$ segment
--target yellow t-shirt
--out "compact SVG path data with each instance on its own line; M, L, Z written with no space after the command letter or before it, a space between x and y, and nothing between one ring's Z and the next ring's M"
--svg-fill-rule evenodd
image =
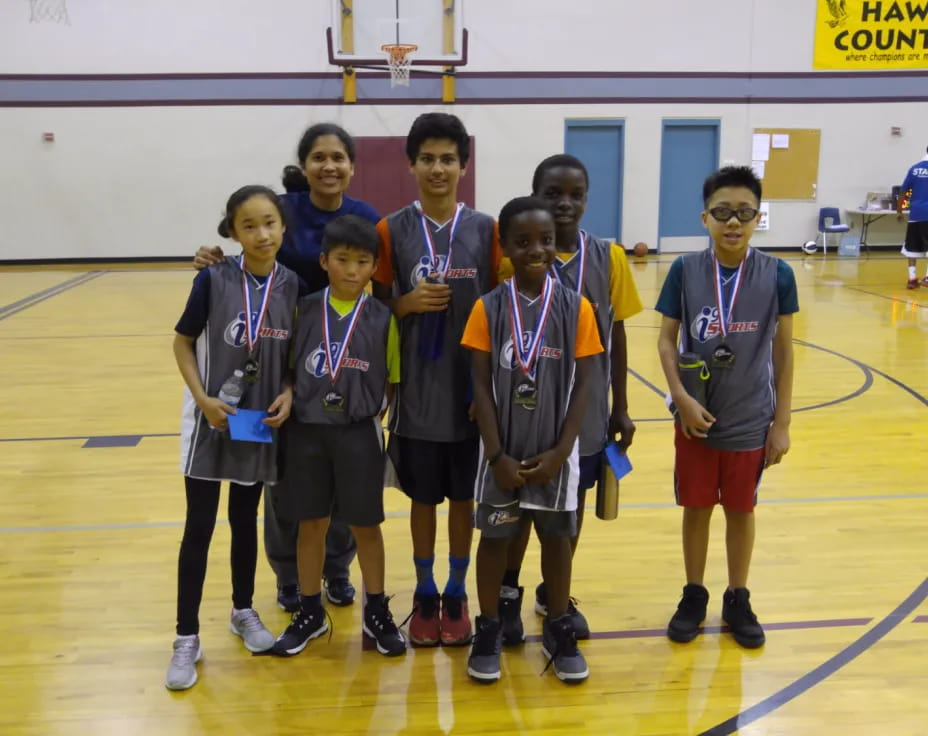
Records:
M400 355L398 327L395 317L391 315L387 343L387 370L389 383L396 384L400 382L401 371L400 366ZM329 294L329 303L338 314L342 316L349 314L354 307L357 300L339 300Z
M610 299L614 314L614 321L623 321L644 310L623 247L617 244L612 244L610 254ZM504 257L500 263L499 282L513 275L513 268L508 258ZM577 252L558 252L557 257L563 262L569 261Z

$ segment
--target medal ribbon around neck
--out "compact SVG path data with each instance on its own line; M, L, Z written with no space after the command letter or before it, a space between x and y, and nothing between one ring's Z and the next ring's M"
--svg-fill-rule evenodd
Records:
M536 364L542 343L545 326L549 316L554 290L554 280L547 274L541 296L541 305L532 338L526 346L524 342L524 328L519 301L519 297L516 287L514 277L507 280L510 299L510 311L513 348L518 363L524 375L534 381L536 373Z
M718 313L719 326L723 341L727 336L732 312L741 287L743 271L749 252L738 266L734 276L734 280L728 305L725 305L721 265L713 253L715 292Z
M582 230L579 231L578 242L579 266L576 287L576 292L579 296L582 291L582 287L585 274L586 262L586 240L587 234ZM560 284L564 285L564 281L560 271L561 268L567 265L557 259L552 270L555 277Z
M428 227L427 218L422 208L420 201L416 201L415 206L419 214L424 237L433 272L440 273L443 284L447 273L450 268L452 256L453 241L460 217L464 207L464 203L457 203L455 213L450 226L448 251L444 269L440 270L438 269L439 262L431 232Z
M248 275L245 268L243 255L240 264L242 275L242 282L245 318L245 333L246 345L249 356L253 354L257 346L260 330L267 313L271 293L279 264L275 264L263 287L264 292L257 321L252 324L252 304L250 291L248 287Z
M322 323L323 329L323 348L327 370L329 374L331 383L335 383L341 371L344 361L347 356L347 349L352 337L364 304L369 295L362 292L351 311L349 318L348 326L340 347L333 355L331 344L329 322L329 301L330 287L325 288L322 303L323 319Z

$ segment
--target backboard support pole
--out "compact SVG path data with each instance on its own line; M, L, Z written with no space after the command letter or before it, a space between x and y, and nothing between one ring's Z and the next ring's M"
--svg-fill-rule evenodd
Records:
M354 53L354 15L353 0L339 0L341 8L340 28L341 48L348 53ZM354 67L346 66L343 70L342 80L343 84L343 103L357 103L357 79Z
M455 0L443 0L443 37L442 50L444 54L454 53L455 19ZM455 81L453 67L446 66L442 68L445 73L442 77L442 102L447 103L455 103Z

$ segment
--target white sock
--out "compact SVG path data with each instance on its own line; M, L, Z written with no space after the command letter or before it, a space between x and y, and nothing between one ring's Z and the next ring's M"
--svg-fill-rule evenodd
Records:
M194 634L195 635L176 635L176 639L179 640L189 640L197 638L198 635Z
M908 269L909 280L916 280L917 278L917 274L916 267L914 266L909 266Z
M519 595L517 588L509 587L511 586L501 586L500 597L504 599L517 600Z

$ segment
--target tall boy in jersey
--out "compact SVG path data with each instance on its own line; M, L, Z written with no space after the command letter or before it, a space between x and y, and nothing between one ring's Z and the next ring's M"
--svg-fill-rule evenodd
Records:
M445 113L430 113L419 116L410 129L406 148L411 173L417 178L420 200L386 217L378 225L382 245L374 278L374 295L389 302L399 322L403 375L390 409L390 441L388 450L402 489L411 499L410 523L417 580L409 637L417 645L461 645L471 640L471 625L464 582L469 561L472 534L473 484L477 458L477 430L470 418L469 360L459 343L473 302L495 285L500 252L493 218L457 203L457 183L466 170L471 142L461 120ZM437 507L447 497L450 575L441 597L433 577Z
M798 311L795 278L785 262L749 248L749 240L759 220L760 183L748 167L727 167L709 176L704 184L702 221L711 234L712 248L678 258L670 268L655 309L663 315L657 347L677 417L675 424L675 487L677 503L683 507L683 542L686 583L681 601L668 626L668 637L682 643L696 638L706 614L709 592L703 587L711 514L717 503L725 509L729 585L723 596L722 616L737 642L748 649L762 646L766 637L752 610L746 585L754 541L754 509L760 477L765 467L779 463L788 450L793 371L792 314ZM686 392L678 368L680 353L695 353L710 370L704 406Z

